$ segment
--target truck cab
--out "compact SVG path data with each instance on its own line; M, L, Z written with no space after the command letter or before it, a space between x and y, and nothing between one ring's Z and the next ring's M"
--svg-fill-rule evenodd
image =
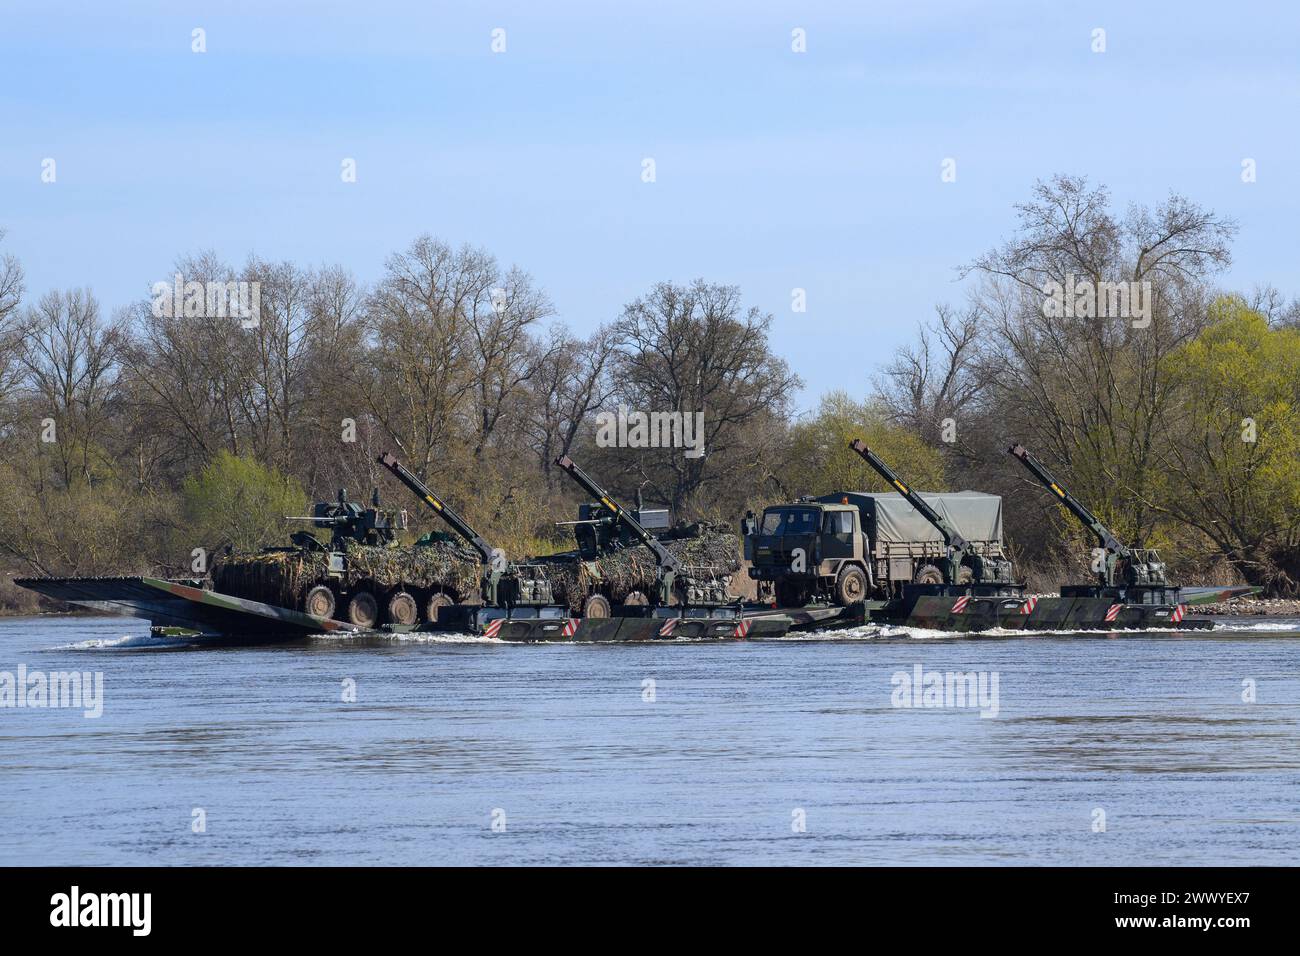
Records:
M749 576L758 582L770 582L775 588L777 602L783 606L799 607L816 597L828 597L838 604L848 605L864 599L873 588L869 560L870 548L862 529L858 508L848 503L830 503L801 499L793 503L767 507L758 521L755 533L746 537L746 555L751 562Z

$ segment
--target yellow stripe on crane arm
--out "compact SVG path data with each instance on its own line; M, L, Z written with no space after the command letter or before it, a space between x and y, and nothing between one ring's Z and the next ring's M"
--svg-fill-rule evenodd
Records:
M431 496L426 496L426 501L438 510L442 510L443 508L442 504L437 500Z
M1064 498L1065 494L1063 490L1058 487L1055 483L1051 483L1051 488L1059 497Z
M908 493L907 487L899 481L895 480L894 483L897 488L904 494Z
M601 502L612 511L616 514L619 512L619 507L606 497L602 497Z

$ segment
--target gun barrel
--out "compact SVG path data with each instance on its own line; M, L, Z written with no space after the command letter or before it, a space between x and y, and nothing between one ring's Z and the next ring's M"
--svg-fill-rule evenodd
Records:
M491 564L494 559L494 549L462 518L448 505L439 498L418 478L404 466L391 453L384 453L376 459L387 468L404 484L428 505L458 534L479 552L482 561L486 564Z
M1087 507L1064 488L1047 468L1021 444L1017 443L1008 449L1008 453L1018 460L1083 524L1097 537L1100 546L1122 557L1131 557L1130 549L1119 540Z
M598 499L610 512L614 520L626 526L637 539L654 553L659 566L673 572L681 571L681 562L653 535L645 529L567 455L561 455L555 459L556 466L562 469L589 494Z
M855 438L850 444L850 448L859 454L884 480L890 484L925 518L942 534L948 547L964 552L971 548L969 544L953 525L939 514L918 494L907 486L881 458L860 439Z

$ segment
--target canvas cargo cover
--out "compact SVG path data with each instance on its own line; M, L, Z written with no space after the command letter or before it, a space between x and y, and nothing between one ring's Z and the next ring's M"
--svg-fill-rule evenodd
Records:
M838 503L844 498L859 508L862 524L873 543L943 542L942 534L898 493L839 492L817 498L821 503ZM921 497L937 512L948 520L965 538L974 543L1002 543L1002 500L999 496L970 491L952 493L920 493Z

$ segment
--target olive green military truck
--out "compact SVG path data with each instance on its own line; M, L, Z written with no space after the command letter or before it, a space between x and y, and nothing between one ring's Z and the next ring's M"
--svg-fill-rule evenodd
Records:
M950 530L959 529L965 547L955 582L946 582L951 550L944 532L907 500L901 493L840 492L767 507L743 541L751 579L774 589L778 605L798 608L814 600L827 599L844 606L865 599L887 599L900 594L903 583L936 584L1010 579L1012 569L1003 549L1001 497L969 491L919 496Z

